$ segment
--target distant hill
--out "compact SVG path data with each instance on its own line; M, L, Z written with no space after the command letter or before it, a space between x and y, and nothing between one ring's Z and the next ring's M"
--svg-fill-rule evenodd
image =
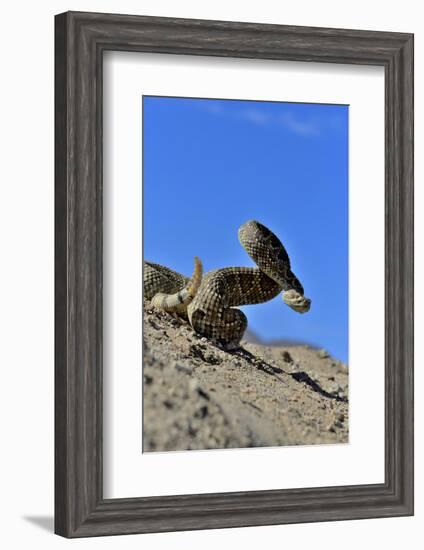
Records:
M248 328L245 333L243 339L246 342L254 344L258 344L265 345L271 347L278 347L301 346L306 346L312 349L319 349L319 346L301 340L280 338L276 339L266 340L262 338L255 332L252 329Z

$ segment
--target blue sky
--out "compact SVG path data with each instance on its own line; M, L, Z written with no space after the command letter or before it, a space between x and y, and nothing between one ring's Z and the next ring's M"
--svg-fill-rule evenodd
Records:
M337 358L348 362L348 106L233 100L176 98L143 96L143 143L144 257L189 275L192 271L194 254L201 258L205 271L225 266L252 266L253 262L238 242L237 231L240 225L250 219L256 219L271 229L282 241L291 259L292 267L312 301L311 310L302 316L286 306L280 296L264 304L243 307L251 329L264 340L285 339L300 341L328 349Z

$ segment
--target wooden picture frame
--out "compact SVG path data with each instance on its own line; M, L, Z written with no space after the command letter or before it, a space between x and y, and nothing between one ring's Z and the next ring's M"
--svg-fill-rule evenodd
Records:
M55 325L55 532L66 537L76 537L323 521L413 515L413 34L349 30L120 15L68 12L56 16L55 27ZM102 57L105 50L115 50L351 64L380 65L385 69L385 463L385 482L381 484L119 499L104 499L102 485L102 107Z

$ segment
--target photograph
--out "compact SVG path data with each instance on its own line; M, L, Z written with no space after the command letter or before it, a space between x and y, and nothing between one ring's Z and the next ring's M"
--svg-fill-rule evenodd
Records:
M198 97L141 96L143 222L142 226L143 258L143 324L142 453L156 452L306 445L348 444L349 436L349 105Z

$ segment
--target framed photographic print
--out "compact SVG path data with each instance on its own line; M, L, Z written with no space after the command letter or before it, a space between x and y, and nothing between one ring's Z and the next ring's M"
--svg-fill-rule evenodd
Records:
M56 16L55 153L56 306L55 373L55 533L76 537L411 515L413 511L413 38L411 34L70 12Z

